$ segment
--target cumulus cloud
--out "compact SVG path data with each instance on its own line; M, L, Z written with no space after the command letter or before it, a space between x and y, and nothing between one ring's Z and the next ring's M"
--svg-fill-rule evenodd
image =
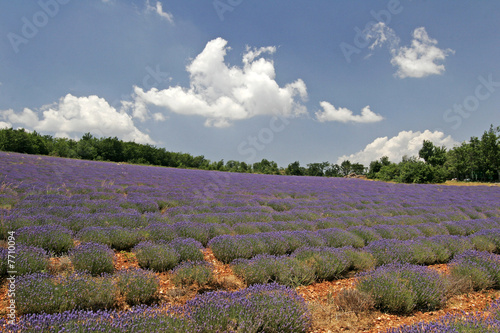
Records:
M379 22L371 27L365 34L366 40L374 40L368 48L373 49L387 44L392 56L391 64L397 68L395 75L400 78L412 77L413 78L420 78L432 75L441 75L445 70L445 66L440 62L445 60L447 56L455 52L450 49L441 49L437 47L438 41L429 37L424 27L420 27L414 30L411 46L399 46L400 40L396 35L394 31L383 22Z
M0 121L0 129L7 128L11 128L12 126L13 125L7 122Z
M424 132L416 131L401 131L398 135L391 138L385 137L379 137L365 147L363 150L353 154L341 156L337 161L339 165L343 160L348 160L368 166L371 161L377 160L384 156L388 156L390 161L395 162L400 162L403 156L418 156L418 152L422 147L423 141L426 140L433 142L436 146L445 146L449 148L459 144L450 136L445 136L444 132L436 131L432 132L426 129Z
M331 121L335 121L345 123L349 122L358 123L370 123L377 122L383 120L383 118L381 115L377 114L370 110L370 106L367 106L362 109L361 115L354 115L352 111L346 108L341 108L343 107L336 108L328 102L319 102L324 111L319 111L315 113L317 120L321 122Z
M151 116L147 106L152 105L157 106L178 114L189 115L195 115L205 117L205 126L223 127L230 126L233 121L246 119L260 115L278 115L289 117L300 115L306 113L306 108L300 102L307 100L307 89L305 83L300 79L281 87L275 80L275 70L273 61L264 57L265 54L272 54L276 51L276 47L266 47L255 49L247 48L243 56L243 67L230 67L223 61L228 51L227 41L222 38L218 38L208 42L203 51L185 68L190 75L190 84L189 88L177 86L161 90L154 88L146 92L141 87L134 87L135 99L132 112L133 116L141 120L147 119Z
M156 2L155 6L151 5L149 0L147 0L146 3L146 12L151 13L155 13L161 17L161 18L165 19L172 24L174 23L173 16L171 13L167 12L166 13L163 9L162 3L160 1L156 1Z
M429 38L425 28L421 27L414 30L413 35L413 39L410 47L402 47L394 51L391 63L398 68L395 75L401 78L410 77L419 78L435 74L442 74L445 70L445 65L436 63L443 60L450 54L454 53L454 51L450 49L439 49L436 45L438 44L437 40Z
M57 137L70 137L70 134L90 132L94 134L105 136L116 136L126 141L130 140L140 143L155 143L150 137L135 127L131 116L122 111L118 111L113 107L104 99L94 95L86 97L77 97L69 94L60 99L58 103L44 106L41 109L41 118L38 113L26 107L22 112L17 113L12 110L0 111L0 115L5 121L32 128L41 132L54 132Z

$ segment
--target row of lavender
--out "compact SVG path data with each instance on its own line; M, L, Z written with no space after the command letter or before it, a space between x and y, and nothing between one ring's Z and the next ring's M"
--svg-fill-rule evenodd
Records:
M364 299L375 307L383 311L394 313L407 314L416 310L425 311L438 309L444 305L450 295L491 288L500 288L500 257L494 254L472 250L468 250L456 255L450 265L450 275L444 276L424 266L398 263L392 263L358 275L355 291L359 294L354 300ZM35 273L18 278L16 303L19 314L30 313L61 313L65 311L110 309L120 307L120 300L124 300L130 305L155 303L159 298L159 279L153 272L140 269L118 271L115 275L103 274L97 276L81 273L55 277L45 273ZM350 265L348 261L361 262L359 255L353 248L350 254L314 249L303 249L296 256L297 262L279 260L270 256L261 256L254 259L254 263L260 262L260 270L256 270L249 276L256 280L267 274L270 280L273 275L279 284L295 285L307 284L318 273L327 278L336 274L335 268ZM223 292L224 297L215 296L207 302L227 310L232 294ZM202 265L189 262L173 273L182 276L181 271L190 271ZM295 264L304 260L314 262L323 261L313 269ZM262 284L255 284L239 293L248 295L249 290L265 289ZM36 316L20 322L29 326L33 324L32 319ZM249 303L262 305L259 299L247 299ZM235 270L238 274L242 268L235 262ZM235 318L224 318L225 325ZM50 317L51 326L54 320L61 317ZM302 309L300 313L305 316L307 311ZM219 324L221 319L211 318ZM277 286L263 281L268 286ZM283 292L286 287L280 287ZM251 295L260 297L264 295ZM194 273L199 276L199 271Z
M122 312L110 310L97 312L80 310L74 311L68 311L61 314L37 314L25 316L15 325L6 325L5 319L0 319L0 326L11 332L162 332L184 332L188 333L201 332L283 332L294 333L307 332L311 324L310 313L304 301L294 290L279 285L269 284L267 285L258 285L236 292L213 292L202 294L187 302L185 306L167 308L160 306L143 306L135 307L130 311Z
M248 253L249 249L238 249L248 247L247 242L253 243L275 238L274 242L283 241L289 245L284 245L283 251L268 252L272 254L281 254L290 253L300 246L323 246L338 247L347 246L362 247L376 241L386 239L407 240L442 235L468 236L482 230L491 229L500 227L500 218L495 218L436 223L423 223L410 226L400 225L353 226L345 229L339 228L332 228L333 223L325 219L316 221L316 226L325 227L315 230L308 229L313 224L300 221L291 222L286 224L296 226L295 231L268 231L268 223L257 223L239 224L238 229L243 232L236 237L233 229L224 224L208 223L179 222L172 225L160 223L152 224L140 229L135 229L117 226L105 227L86 227L75 233L64 227L53 224L38 226L27 226L16 230L16 237L18 242L41 247L56 254L61 254L72 248L75 239L81 242L95 242L108 245L119 251L128 250L144 240L169 242L177 238L192 238L206 246L210 244L219 259L226 262L242 257L248 257L244 254L240 255L239 252ZM225 242L232 243L233 252L223 253L217 250ZM10 230L8 224L3 224L5 236ZM260 233L245 232L259 227ZM253 250L250 256L259 254L262 250Z
M500 229L490 229L478 232L468 237L443 235L404 241L391 239L374 241L362 248L346 247L325 247L324 239L318 244L318 238L308 237L307 232L274 233L235 237L229 236L216 238L210 245L214 252L230 263L235 273L245 280L248 285L273 282L291 286L306 285L319 281L337 279L352 271L363 271L391 263L427 265L448 262L461 253L471 250L478 250L488 252L497 252L500 248ZM201 243L191 238L176 238L169 242L161 241L155 242L147 241L137 244L132 250L141 267L158 272L170 271L183 262L189 262L198 267L204 266ZM98 243L83 243L68 252L75 270L95 275L114 272L114 253L107 245ZM19 249L19 254L16 268L19 274L27 274L49 270L49 254L42 248L21 245ZM7 250L2 248L0 252L1 259L0 275L6 275L7 269L6 260ZM53 236L58 230L51 230L43 234L50 241L55 241ZM331 236L337 237L342 231L329 229ZM286 254L293 245L293 252ZM30 237L31 242L37 238Z

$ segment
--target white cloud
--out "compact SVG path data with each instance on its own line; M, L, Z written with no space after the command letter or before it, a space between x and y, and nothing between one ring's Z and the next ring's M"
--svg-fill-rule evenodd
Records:
M94 95L86 97L78 97L68 94L56 103L41 107L41 119L37 113L27 108L20 113L16 113L12 110L1 111L0 116L7 121L29 127L41 132L54 132L57 137L70 137L70 134L90 132L93 134L101 136L116 136L126 141L130 140L140 143L155 143L150 137L135 127L131 116L122 111L118 111L113 107L104 99Z
M8 122L6 122L0 121L0 129L7 128L11 128L12 126L13 125Z
M26 108L20 113L16 113L11 109L3 111L0 111L1 116L2 115L3 119L6 119L13 123L18 123L30 127L34 128L32 127L36 126L39 120L37 114L31 110L27 108Z
M343 160L348 160L368 166L371 161L377 160L384 156L388 156L391 162L400 162L403 156L418 156L418 152L422 147L423 141L426 140L433 142L436 146L444 146L450 148L458 144L451 136L445 137L444 133L439 131L433 131L425 130L424 132L402 131L396 136L391 138L385 137L379 137L365 147L362 151L349 155L345 155L338 158L337 163L340 164Z
M163 11L163 7L161 2L157 0L155 6L151 5L149 0L147 0L146 3L146 12L152 12L158 14L161 18L165 19L172 24L174 23L173 16L171 13Z
M414 30L413 35L413 40L410 47L402 47L394 51L391 63L398 68L398 69L395 75L401 78L410 77L419 78L435 74L442 74L445 70L444 65L435 62L444 60L449 54L453 54L455 52L450 49L439 49L436 45L438 44L437 40L429 38L425 28L421 27Z
M441 49L437 47L438 41L429 37L424 27L420 27L414 30L411 46L399 46L400 40L392 29L381 22L373 25L371 29L365 32L365 38L369 40L375 39L369 47L372 50L377 47L387 44L392 56L391 64L397 68L395 75L400 78L412 77L413 78L420 78L432 75L441 75L445 70L445 66L439 61L444 61L447 56L455 52L450 49Z
M371 111L369 106L364 107L362 110L361 115L354 115L352 111L346 108L341 108L343 107L336 108L328 102L319 102L324 111L319 111L315 113L317 120L321 122L332 121L336 121L344 123L350 122L359 123L370 123L377 122L383 120L382 116Z
M185 68L190 74L190 88L177 86L162 90L154 88L146 92L141 87L134 87L135 99L132 114L141 120L149 119L150 115L146 105L153 105L162 107L172 112L185 115L198 115L206 118L205 126L223 127L230 126L232 121L246 119L259 115L278 115L290 117L306 113L306 108L297 100L298 96L302 102L307 100L307 91L305 83L300 79L281 87L276 82L274 64L271 60L264 58L263 54L273 54L277 49L273 47L265 47L257 49L247 48L243 56L243 67L229 67L224 61L228 48L227 41L222 38L218 38L208 42L203 51Z
M394 30L389 27L383 22L379 22L374 24L371 29L367 31L365 37L367 40L374 39L376 40L368 47L372 50L383 45L387 43L390 50L395 49L398 47L400 41L399 37L395 34Z

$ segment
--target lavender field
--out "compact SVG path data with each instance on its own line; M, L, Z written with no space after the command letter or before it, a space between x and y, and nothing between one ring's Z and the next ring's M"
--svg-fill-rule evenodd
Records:
M311 314L306 302L295 291L296 287L358 274L360 283L356 289L372 298L375 307L383 311L403 314L440 308L446 301L448 280L424 266L448 262L454 275L462 278L467 271L472 290L500 287L500 261L495 253L500 252L500 187L473 186L409 185L374 182L358 179L258 175L165 168L45 157L0 152L0 236L2 240L0 273L6 293L8 272L15 269L15 312L8 309L9 299L5 296L4 318L0 324L15 332L86 332L97 327L103 332L304 332L311 331ZM237 291L220 290L200 293L182 305L168 305L159 293L161 273L179 285L210 285L213 281L213 267L203 259L208 248L219 262L229 265L246 287ZM117 254L134 257L140 268L119 270L115 264ZM8 248L13 243L16 249L14 267L7 266ZM15 314L16 325L7 324ZM58 260L58 270L53 267L54 257Z

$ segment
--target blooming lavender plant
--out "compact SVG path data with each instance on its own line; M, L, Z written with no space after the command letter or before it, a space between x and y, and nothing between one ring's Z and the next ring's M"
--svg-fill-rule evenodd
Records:
M310 315L303 299L292 289L274 284L255 285L241 291L231 293L227 292L214 292L206 293L186 303L188 317L199 324L200 332L221 332L238 331L247 332L294 333L305 332L310 328L311 322Z
M83 243L78 246L69 252L69 257L76 271L87 272L93 275L99 275L103 273L113 273L115 269L114 266L114 253L107 245L96 243L92 243Z
M318 231L319 235L320 235L325 239L327 246L334 247L343 247L345 246L362 247L365 245L365 241L359 236L355 234L345 230L333 228L331 229L323 229Z
M7 275L8 267L8 251L6 248L0 247L0 278L2 278Z
M202 250L204 249L201 243L191 238L181 238L179 237L170 242L169 245L171 247L180 254L180 261L202 261L204 259Z
M466 279L473 290L479 290L494 287L500 287L500 259L497 255L486 252L482 252L473 250L468 250L456 256L450 263L451 268L450 271L452 276L456 279Z
M308 285L312 283L316 280L315 269L309 264L296 258L287 256L275 256L265 254L249 259L240 259L233 262L232 266L235 273L243 278L248 285L272 282L294 287L301 285Z
M139 269L120 270L116 275L117 279L117 285L121 294L125 297L125 301L130 305L147 304L153 303L159 299L159 294L160 282L158 277L151 271Z
M172 272L172 281L175 285L186 286L191 285L195 283L200 286L203 286L213 282L214 276L213 277L212 266L208 262L204 261L188 261L190 262L185 262L177 266Z
M301 261L309 263L318 280L330 280L337 279L351 267L351 260L342 249L328 248L309 248L305 247L297 250L293 253L294 257Z
M179 253L167 244L163 243L158 243L158 244L148 241L142 242L135 246L131 251L135 254L140 266L143 268L150 269L159 272L167 271L173 268L179 263L180 257Z
M30 246L19 245L16 250L15 261L15 267L17 274L28 274L46 271L48 270L49 262L49 254L44 249Z
M56 254L61 254L66 252L70 249L74 247L71 231L63 227L56 225L46 225L44 226L38 226L26 227L19 229L16 233L16 241L21 244L24 244L42 248L48 251L54 252Z
M407 264L393 264L380 267L372 272L362 273L356 288L362 292L370 294L373 298L375 302L375 306L385 312L408 314L414 310L419 310L426 311L436 309L443 305L445 301L445 284L444 280L437 272L422 266L411 265Z

